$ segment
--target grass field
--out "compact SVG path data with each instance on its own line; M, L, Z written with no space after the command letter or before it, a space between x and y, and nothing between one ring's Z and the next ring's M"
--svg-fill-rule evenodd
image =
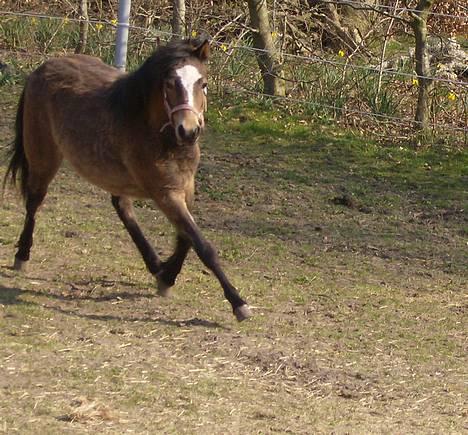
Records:
M253 308L254 318L238 325L217 283L192 253L178 280L172 300L156 297L154 284L112 208L108 195L79 179L65 166L53 184L39 216L29 273L22 275L10 269L23 219L23 205L11 189L5 193L0 210L0 433L139 433L261 434L270 433L389 433L462 433L467 430L466 366L467 153L440 149L418 150L378 145L343 131L332 123L316 124L252 105L221 110L211 107L199 175L195 216L206 236L217 246L227 273ZM172 245L171 227L149 202L138 201L137 210L142 227L163 257L170 254ZM11 123L19 91L14 85L1 86L0 143L4 150L11 138Z

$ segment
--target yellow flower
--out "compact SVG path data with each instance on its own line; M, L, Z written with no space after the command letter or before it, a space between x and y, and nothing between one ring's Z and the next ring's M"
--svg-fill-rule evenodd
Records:
M222 51L226 52L227 50L227 46L225 44L221 44L220 48L221 48Z
M452 91L449 91L447 95L447 99L450 101L455 101L457 99L457 95Z
M103 24L99 23L97 23L96 26L95 25L97 31L99 31L103 28Z
M37 18L33 17L31 20L31 24L36 25L38 21Z
M415 86L418 86L419 84L419 80L417 78L413 78L412 80L412 84Z
M116 26L118 22L117 19L112 19L111 18L110 23L115 26L115 24Z
M69 18L67 17L66 16L63 20L63 24L65 24L65 25L69 23Z
M340 57L344 57L345 55L345 51L343 50L339 50L338 52L338 56Z
M275 31L274 30L271 34L271 36L273 40L277 39L278 35L279 34Z
M197 32L194 30L192 30L191 35L192 38L195 38L197 36Z

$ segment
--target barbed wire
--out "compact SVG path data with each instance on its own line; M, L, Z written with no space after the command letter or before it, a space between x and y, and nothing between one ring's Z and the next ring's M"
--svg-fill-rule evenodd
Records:
M394 6L384 5L379 4L375 5L367 5L361 2L356 1L352 0L321 0L318 4L322 3L340 5L355 5L365 10L374 11L378 12L378 9L383 9L390 10L393 12L405 12L418 13L421 12L417 9L405 7L399 7L395 8ZM464 20L468 20L468 16L464 16L453 14L442 13L440 12L428 11L427 14L432 16L436 16L448 18L455 18Z
M123 23L112 23L109 21L105 20L91 19L75 18L67 16L54 16L42 14L27 12L8 11L0 10L0 15L24 17L42 19L49 19L62 21L67 20L71 22L76 22L78 23L83 22L87 22L93 24L97 24L110 25L115 27L119 24L125 24Z
M468 86L468 82L440 77L434 76L418 76L414 73L408 73L400 71L395 71L386 68L381 70L377 67L358 65L354 63L334 61L315 55L306 56L282 52L283 58L295 59L311 63L321 63L334 66L341 68L352 68L387 75L423 79L451 84L464 87ZM86 21L95 25L100 24L115 27L122 25L128 26L125 24L103 20L74 18L24 12L18 12L4 11L0 10L0 15L4 15L44 19L51 19L56 20L78 22ZM169 37L183 37L184 35L178 34L168 31L133 25L128 25L129 29L139 30L148 33L154 33L157 35L163 35ZM267 53L269 50L243 45L231 45L230 49L236 49L258 53ZM216 45L222 48L226 46L225 42L217 41L212 41L212 44Z
M462 81L433 76L419 76L414 73L407 73L399 71L394 71L387 69L380 70L379 68L344 62L338 62L322 58L322 57L314 55L310 56L297 55L288 53L280 53L285 57L302 60L313 63L321 63L336 66L342 68L351 68L389 75L416 78L448 83L463 86L468 86L468 82L464 82ZM230 48L240 49L255 52L267 52L267 50L248 46L235 45ZM225 44L213 40L213 44L221 46Z

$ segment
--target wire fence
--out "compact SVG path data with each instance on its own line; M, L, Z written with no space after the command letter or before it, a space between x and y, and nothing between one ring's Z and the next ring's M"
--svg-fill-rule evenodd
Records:
M394 14L408 13L414 13L416 14L420 12L419 10L405 6L401 7L397 7L389 5L378 4L372 5L361 2L350 0L337 0L333 1L327 0L319 0L323 3L354 7L358 9L364 10L375 11L388 11ZM449 18L464 21L468 21L468 16L437 12L435 11L427 11L428 16Z
M369 66L335 61L316 55L312 55L306 56L284 52L280 53L283 58L289 58L311 63L318 62L339 67L350 67L361 70L381 73L385 75L389 75L407 77L414 77L415 73L408 73L386 69L381 70L376 66ZM0 15L55 20L62 22L66 21L79 23L85 21L79 18L72 18L65 16L54 16L25 12L15 12L0 10ZM184 35L178 34L168 31L129 24L129 29L147 32L153 36L155 42L157 37L163 36L168 40L174 37L184 37ZM434 81L444 82L462 86L468 86L468 82L435 76L420 76L418 77ZM267 50L253 47L248 45L230 44L228 48L236 50L244 50L256 53L268 52ZM93 25L103 25L110 26L114 28L121 24L116 19L112 22L108 20L92 19L88 19L87 22ZM227 45L221 41L213 40L212 44L222 48ZM341 3L357 3L347 1ZM327 2L331 4L337 2ZM412 9L402 9L406 11ZM468 16L463 19L468 20ZM452 17L463 18L459 16Z
M285 97L274 97L272 100L289 104L299 104L308 108L311 113L321 108L348 118L358 117L367 119L369 123L387 123L409 129L414 125L411 104L402 103L414 100L417 89L417 81L422 78L433 81L438 86L430 128L435 132L445 131L445 134L458 136L457 140L466 144L468 132L467 97L468 83L457 78L432 75L427 77L417 77L410 66L406 65L406 69L395 66L369 65L356 62L350 57L334 59L329 56L313 54L303 55L282 51L281 54L285 68L289 73L286 79L291 85L289 95ZM240 94L252 98L272 98L262 93L255 55L263 51L245 43L240 43L241 38L228 42L225 37L220 36L211 43L217 48L214 54L216 86L218 93ZM169 40L175 36L171 31L131 24L131 46L138 48L139 60L150 52L158 40ZM373 89L367 89L365 99L356 95L377 76L387 81L387 89L381 94L388 99L390 89L397 93L398 86L401 93L397 106L404 109L397 110L388 102L389 107L377 106ZM55 21L59 26L72 23L78 24L84 20L78 17L0 10L0 17L7 17L23 20L32 20ZM115 20L89 18L87 21L98 34L105 27L114 30L119 23ZM464 16L436 13L432 15L467 20ZM105 42L109 45L113 45L113 38L107 38ZM357 4L361 3L347 0L339 3ZM50 37L58 37L59 33L57 29ZM194 29L191 36L198 34ZM403 12L409 8L401 8Z

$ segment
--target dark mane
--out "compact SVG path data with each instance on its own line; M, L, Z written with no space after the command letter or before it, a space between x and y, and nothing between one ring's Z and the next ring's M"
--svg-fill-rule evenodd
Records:
M112 86L110 90L109 97L110 108L115 114L120 121L130 121L140 117L145 112L151 93L154 88L162 85L162 81L166 78L173 67L182 60L193 56L194 49L201 44L199 40L188 39L184 40L172 41L166 45L158 48L137 70L124 76L116 81Z

